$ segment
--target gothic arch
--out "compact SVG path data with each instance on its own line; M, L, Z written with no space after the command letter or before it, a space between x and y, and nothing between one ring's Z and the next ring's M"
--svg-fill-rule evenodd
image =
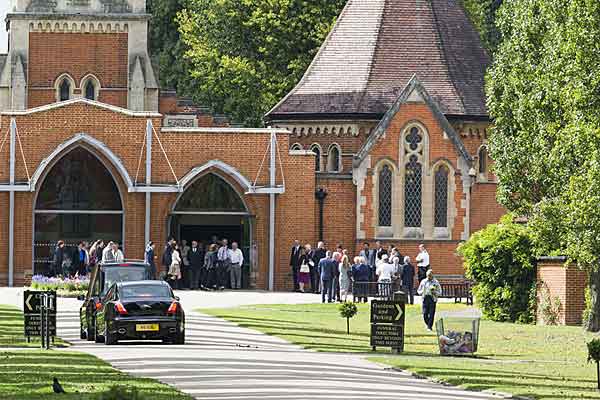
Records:
M84 133L80 133L61 144L47 157L43 159L31 177L30 186L31 191L37 190L36 187L45 172L64 155L65 151L70 148L79 145L87 146L97 151L109 160L112 165L118 173L127 187L129 192L134 191L134 185L125 166L119 157L104 143Z
M74 91L76 87L75 81L71 75L67 73L62 73L64 74L59 75L55 81L54 87L56 95L55 96L57 102L69 100L74 98ZM65 98L66 96L65 90L68 90L68 98Z
M244 191L250 190L252 186L252 182L249 180L234 167L220 160L211 160L200 166L198 166L189 171L179 182L180 187L185 189L187 187L200 176L210 169L214 169L222 172L227 176L229 176L237 182Z
M337 143L333 143L328 147L327 158L327 172L331 172L336 173L342 172L343 168L341 146Z
M89 73L82 78L80 88L83 97L89 100L98 101L100 91L101 87L99 79L93 74ZM88 97L88 85L93 85L93 98Z
M322 161L323 153L322 148L319 143L315 143L311 144L310 149L313 153L315 153L316 158L315 159L315 170L316 172L320 172L323 170L322 165Z

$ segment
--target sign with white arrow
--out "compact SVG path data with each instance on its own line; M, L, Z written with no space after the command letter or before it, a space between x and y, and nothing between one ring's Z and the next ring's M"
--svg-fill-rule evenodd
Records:
M371 304L371 323L392 323L404 326L405 314L405 305L402 303L393 301L373 300Z
M50 332L50 336L56 336L56 292L24 291L24 302L23 307L24 313L24 335L32 337L41 335L42 325L42 318L41 314L42 302L42 297L45 292L48 297L48 327Z

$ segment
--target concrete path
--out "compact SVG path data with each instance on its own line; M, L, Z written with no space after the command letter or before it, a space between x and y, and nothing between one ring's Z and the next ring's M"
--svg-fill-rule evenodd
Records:
M367 361L360 355L310 352L280 339L237 326L233 323L191 311L195 307L235 306L246 304L270 304L315 302L315 295L245 292L206 293L178 292L187 311L186 331L186 344L181 346L146 343L129 343L111 346L79 340L78 301L71 299L60 299L58 321L59 335L73 344L72 350L90 353L109 362L118 369L136 375L153 378L174 386L198 399L245 400L274 399L297 400L324 399L416 399L479 400L496 398L487 394L465 391L414 378L409 374L391 370ZM0 302L22 305L22 297L16 289L0 289Z

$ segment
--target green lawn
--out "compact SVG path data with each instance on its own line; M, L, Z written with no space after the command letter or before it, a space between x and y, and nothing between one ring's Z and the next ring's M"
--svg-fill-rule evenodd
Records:
M98 358L87 354L62 350L16 350L9 347L28 345L23 339L23 320L21 312L16 308L0 305L0 399L23 400L54 399L57 395L52 392L52 378L57 377L68 394L59 396L63 399L101 399L102 393L107 391L113 384L138 389L143 399L164 400L192 400L189 396L183 394L171 387L150 379L139 378L120 372ZM32 346L39 346L39 342L35 344L28 344Z
M30 343L28 343L23 335L24 331L23 324L23 314L18 308L4 305L0 305L0 348L13 347L17 347L40 348L40 342L39 338L32 338ZM60 347L64 347L68 345L58 338L55 338L55 346Z
M493 389L504 392L541 399L600 399L600 393L596 389L596 369L594 364L588 364L586 343L592 336L578 327L550 327L481 321L479 352L476 357L439 357L436 335L426 330L422 321L419 306L407 306L405 352L400 356L389 355L389 349L378 349L377 353L371 353L373 360L475 390ZM199 310L202 312L228 319L243 326L281 337L305 347L319 351L350 352L369 352L369 308L363 304L359 305L359 313L351 322L351 335L346 335L346 321L338 316L337 306L328 304L282 305L249 306L232 309ZM456 311L466 309L464 305L440 304L437 311Z

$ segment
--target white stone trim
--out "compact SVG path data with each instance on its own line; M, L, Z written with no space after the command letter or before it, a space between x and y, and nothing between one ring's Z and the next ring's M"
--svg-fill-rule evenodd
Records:
M47 157L41 161L31 178L30 183L30 191L32 192L36 191L36 186L39 180L43 175L46 169L62 156L65 150L80 143L84 143L91 146L102 154L110 161L125 183L129 192L135 191L133 182L126 168L121 160L116 154L111 151L109 147L102 142L84 133L79 133L70 139L62 143Z
M58 76L54 83L55 97L55 102L61 102L60 95L60 87L63 81L65 80L69 81L70 86L69 89L69 100L74 99L74 91L77 85L74 79L70 74L66 73L62 73L62 74Z
M43 22L39 21L29 21L29 32L48 32L71 33L127 33L129 30L129 24L126 22L114 20L115 21L104 21L100 22L92 21L87 21L75 22L72 20L63 19L55 21L47 21Z
M330 144L327 151L326 164L326 171L330 173L339 173L343 172L343 168L342 151L341 147L338 143L334 142L335 143ZM329 168L330 161L329 160L330 154L333 148L336 148L338 153L338 164L337 169L333 170Z
M431 168L432 184L432 189L431 204L432 214L434 218L433 223L433 230L432 234L434 239L443 239L448 240L452 239L452 232L455 219L458 214L458 211L456 206L454 197L456 192L456 187L455 170L450 162L445 159L438 159ZM435 227L435 208L436 204L435 193L435 171L443 165L448 169L447 206L447 220L446 227Z
M290 150L289 153L289 155L296 156L314 156L316 155L313 151L309 150Z
M309 147L310 151L315 155L315 158L317 155L313 149L318 147L319 155L318 153L319 161L318 159L319 165L319 170L314 172L325 172L323 168L323 151L322 146L318 143L314 142L316 143L312 143Z
M399 168L391 159L384 158L379 160L373 169L372 179L373 185L372 191L373 207L373 217L372 224L374 228L375 237L390 238L395 236L394 232L400 222L402 217L399 211L404 210L399 203L398 205L398 191L401 189L397 183L398 179ZM379 176L381 169L386 165L392 169L392 189L391 218L391 226L379 226Z
M74 99L71 99L67 101L59 102L25 110L10 110L1 112L0 115L15 116L20 116L29 115L41 112L49 111L55 109L75 104L82 103L94 106L118 113L134 117L162 117L161 113L149 112L137 112L97 101L90 100L83 98L78 98Z
M233 133L231 134L240 133L246 133L250 134L253 133L270 134L274 133L283 134L289 134L290 132L285 129L263 128L244 128L222 127L165 127L161 128L161 132L180 133Z
M101 88L101 84L99 79L94 74L90 73L89 73L83 77L80 82L80 86L79 88L81 92L81 97L87 99L85 91L87 83L91 81L94 86L94 101L98 101L100 93Z

